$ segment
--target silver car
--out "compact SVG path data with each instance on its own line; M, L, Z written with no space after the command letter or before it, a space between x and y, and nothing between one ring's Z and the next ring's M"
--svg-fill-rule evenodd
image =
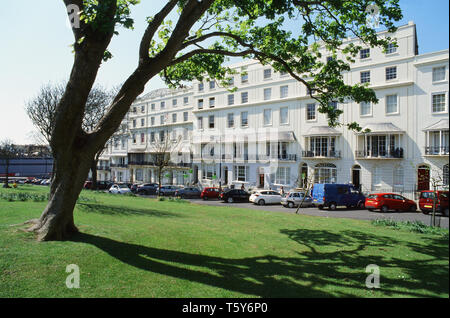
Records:
M297 207L301 204L301 208L314 206L311 196L307 195L304 199L305 194L302 192L291 192L284 196L281 200L281 204L285 207L287 207L292 208Z

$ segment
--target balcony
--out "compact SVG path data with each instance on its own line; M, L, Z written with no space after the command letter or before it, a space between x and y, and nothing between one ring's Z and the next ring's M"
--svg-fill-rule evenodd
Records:
M355 157L361 159L400 159L404 158L404 152L403 148L394 148L396 149L392 149L389 151L370 151L372 150L367 151L361 150L363 151L357 150L355 152Z
M155 164L154 162L148 161L129 161L128 165L132 165L145 166L145 165L150 166L154 166Z
M97 168L98 171L110 171L110 166L108 165L98 165Z
M113 168L127 168L128 166L128 164L124 164L120 163L121 164L111 164L109 165Z
M332 150L324 151L314 151L308 150L306 151L302 151L302 157L314 159L314 158L321 159L327 159L325 158L334 159L340 159L341 157L341 151Z
M429 147L425 147L425 156L448 156L449 154L449 146L427 146Z

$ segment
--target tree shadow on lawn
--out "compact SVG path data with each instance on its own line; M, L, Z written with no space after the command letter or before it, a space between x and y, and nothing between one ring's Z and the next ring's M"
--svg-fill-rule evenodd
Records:
M297 257L281 257L274 255L269 255L236 259L202 255L150 247L122 242L81 232L72 240L94 245L122 262L140 269L152 272L252 296L269 297L352 297L369 295L365 283L368 274L364 271L368 264L378 264L381 269L381 291L384 296L399 295L413 297L422 297L430 295L421 293L422 288L437 293L449 292L443 281L445 274L426 261L405 260L380 256L361 255L367 245L394 247L401 243L391 238L354 231L345 231L338 234L320 230L280 230L284 234L310 248L310 251L299 252ZM412 279L408 280L385 278L382 271L387 267L399 267L408 272ZM434 274L426 286L422 280L423 270ZM323 245L331 246L332 252L320 252L312 245ZM400 286L404 291L393 290ZM445 281L448 282L448 271Z
M160 217L184 217L180 214L147 208L133 208L121 206L112 206L103 204L85 203L78 203L77 208L84 212L91 213L98 213L106 215L140 215Z
M300 244L308 247L311 251L302 253L302 256L313 262L329 259L334 267L348 267L356 269L360 268L364 271L365 267L370 264L379 265L380 271L381 292L385 292L397 288L407 289L407 293L401 292L407 296L420 297L430 297L416 292L422 289L438 294L449 294L448 240L441 237L423 237L424 245L405 241L400 241L394 238L371 233L350 230L340 231L339 234L322 231L301 229L297 230L281 230L281 232ZM368 254L367 248L376 249L386 252L393 248L412 253L420 253L424 255L424 259L405 260L394 254L390 257L375 255L360 255L359 252ZM383 271L389 268L401 270L402 276L394 279L383 276ZM331 246L340 247L336 252L323 253L316 250ZM335 275L339 275L345 280L348 273L338 271ZM436 265L435 262L447 260L446 265Z

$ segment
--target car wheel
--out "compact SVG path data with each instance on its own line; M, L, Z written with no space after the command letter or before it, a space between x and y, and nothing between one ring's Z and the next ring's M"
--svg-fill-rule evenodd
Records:
M426 215L430 214L428 213L430 212L426 210L422 210L422 213Z
M292 202L288 202L288 207L290 208L294 208L294 203Z
M209 197L205 196L204 195L203 200L207 201L205 200L208 200L208 198Z
M412 205L411 205L408 211L411 212L416 212L417 208L416 206Z
M233 203L233 198L229 197L227 200L228 203Z
M323 210L324 206L322 205L318 205L318 208L319 210Z
M258 203L258 205L262 205L261 206L265 205L265 201L263 200L259 200Z
M329 208L330 210L335 211L337 207L336 203L332 202L331 204L330 202Z
M381 212L386 213L390 210L389 209L387 205L383 205L381 209Z

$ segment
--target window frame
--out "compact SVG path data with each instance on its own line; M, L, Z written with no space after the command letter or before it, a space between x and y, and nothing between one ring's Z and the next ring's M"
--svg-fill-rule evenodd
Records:
M280 107L279 112L279 124L282 125L289 125L289 107L287 106L283 107ZM286 122L282 122L282 110L286 110Z
M399 95L397 94L387 94L385 97L385 113L387 116L392 115L398 115L400 113L399 106ZM388 108L389 104L388 102L388 98L392 96L395 96L396 98L396 112L388 112Z
M397 66L390 66L385 68L385 80L388 81L392 81L398 79L398 70ZM395 77L391 78L388 78L388 70L393 70L391 69L395 69Z
M448 112L448 92L446 91L442 91L440 92L432 92L431 95L431 113L434 114L444 114ZM440 111L434 111L434 99L433 101L435 95L444 95L444 110Z
M317 121L317 120L316 103L307 103L306 106L306 121L308 122L312 122ZM309 107L310 106L312 105L314 108L314 112L313 110L314 118L309 119L310 110Z

